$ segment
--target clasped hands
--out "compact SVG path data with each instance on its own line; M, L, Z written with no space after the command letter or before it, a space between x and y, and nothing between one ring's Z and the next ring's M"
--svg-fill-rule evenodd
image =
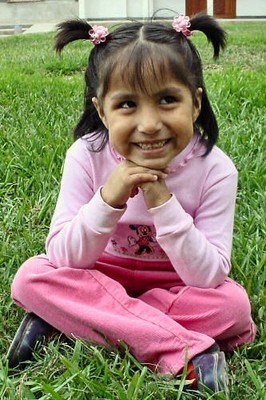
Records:
M103 200L113 208L124 208L129 198L137 195L140 188L142 191L144 200L148 209L160 206L170 199L171 195L165 183L165 179L167 175L166 171L158 170L140 166L128 160L124 160L114 169L102 188L101 193Z

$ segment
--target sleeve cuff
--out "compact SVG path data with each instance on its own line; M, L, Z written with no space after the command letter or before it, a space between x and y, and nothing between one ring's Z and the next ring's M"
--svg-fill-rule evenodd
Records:
M165 203L157 207L149 209L149 211L153 219L156 229L158 236L163 236L168 235L174 232L186 230L192 224L192 219L190 215L186 213L174 195L172 194L171 198Z
M97 191L94 196L89 203L83 206L83 211L85 219L90 221L90 228L96 232L101 233L105 233L104 234L112 232L116 225L119 220L122 216L126 210L126 206L122 209L113 208L109 205L103 201L100 191L101 191L101 186Z

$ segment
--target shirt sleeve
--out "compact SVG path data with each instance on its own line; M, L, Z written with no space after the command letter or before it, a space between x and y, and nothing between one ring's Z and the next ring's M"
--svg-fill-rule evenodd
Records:
M46 252L49 260L58 267L87 268L92 268L96 261L105 249L107 243L119 220L125 211L125 209L115 209L104 202L101 196L99 187L94 194L92 180L87 168L84 168L84 163L77 157L68 152L65 161L60 190L55 210L46 242Z
M193 217L186 213L174 195L165 204L149 210L153 219L157 234L157 240L160 245L168 256L177 273L186 285L194 286L204 288L216 287L223 282L229 272L233 230L235 204L237 183L237 172L235 171L226 176L220 177L214 182L202 193L201 203Z

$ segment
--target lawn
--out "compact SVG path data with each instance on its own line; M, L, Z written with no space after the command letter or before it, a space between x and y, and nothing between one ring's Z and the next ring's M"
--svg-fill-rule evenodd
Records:
M83 72L86 65L89 46L87 42L75 43L69 46L61 57L56 56L52 50L53 34L23 35L0 38L0 146L1 150L0 167L0 238L1 242L0 257L1 312L0 331L0 399L16 400L21 399L75 399L154 400L194 399L193 395L181 388L187 384L181 376L169 381L154 375L136 361L122 345L123 351L110 352L78 341L72 343L55 340L36 354L36 361L29 364L25 370L10 374L4 356L23 315L22 311L13 304L10 298L10 284L17 269L23 261L33 255L44 251L44 243L55 204L66 150L72 142L72 130L82 109L83 99ZM220 126L219 146L233 159L239 172L239 186L235 222L231 277L237 280L246 288L252 304L253 316L258 328L258 334L255 342L237 350L228 361L232 400L264 400L266 391L266 293L265 202L266 172L265 95L266 91L265 58L266 49L265 26L262 22L252 23L224 23L229 35L228 48L217 63L213 62L210 49L200 33L191 38L197 44L203 59L206 85ZM224 398L218 395L207 396L203 398Z

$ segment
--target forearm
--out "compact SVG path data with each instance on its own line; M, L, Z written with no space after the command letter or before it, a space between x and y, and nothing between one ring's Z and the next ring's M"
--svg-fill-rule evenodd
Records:
M224 242L218 232L209 236L207 232L204 233L196 227L192 217L186 213L177 200L174 195L168 202L161 206L150 210L156 229L158 242L168 256L177 273L186 285L201 287L215 287L222 283L230 268L231 232L228 232ZM232 229L225 227L226 231Z
M56 266L61 267L66 266L74 268L92 268L94 264L103 252L112 233L116 227L118 221L124 213L125 209L115 209L103 202L99 189L94 197L86 204L81 207L77 215L73 218L67 221L60 221L58 218L52 226L46 242L46 250L49 258Z

